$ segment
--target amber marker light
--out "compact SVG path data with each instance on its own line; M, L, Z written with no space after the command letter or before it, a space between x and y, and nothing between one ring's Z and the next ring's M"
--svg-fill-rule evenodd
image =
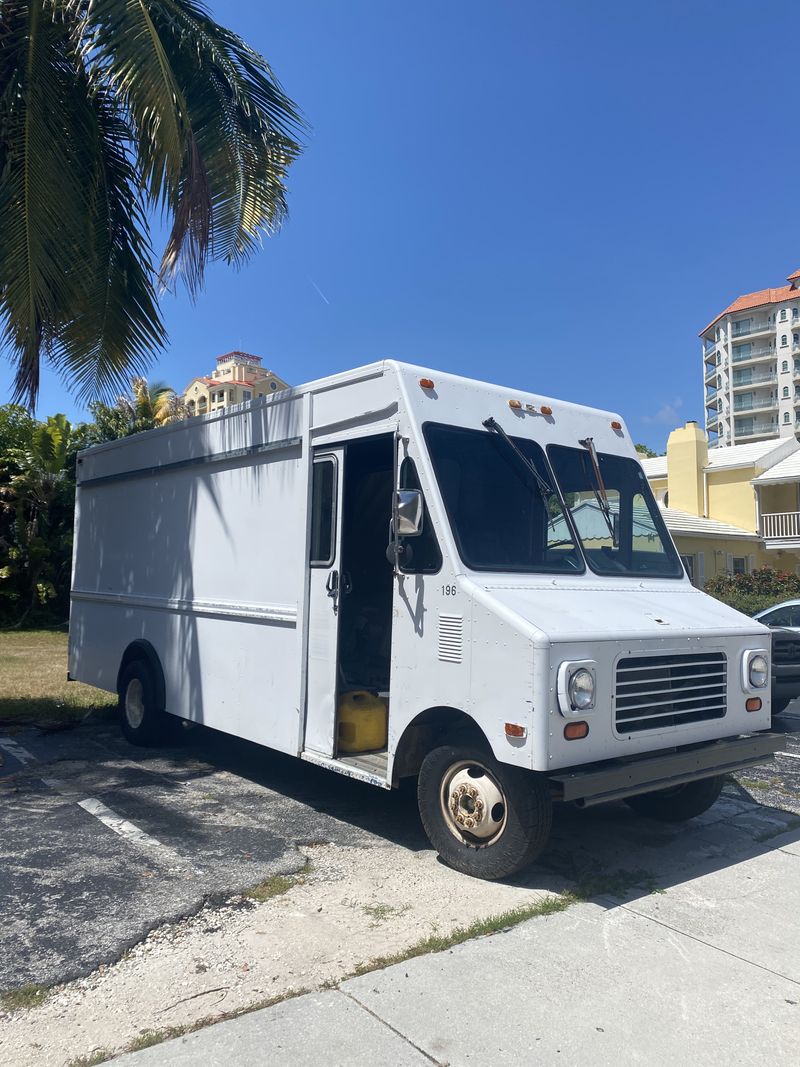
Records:
M522 405L520 401L515 399L508 400L508 406L512 409L517 410L522 408Z
M527 730L525 726L519 724L509 723L505 723L505 732L506 736L514 738L523 738L527 735Z
M419 378L419 385L424 389L430 390L434 389L434 381L429 378Z
M746 708L747 712L755 712L761 709L762 705L761 699L757 697L753 697L746 700Z
M622 428L621 422L615 420L610 423L612 429L619 432Z
M568 740L585 738L589 732L589 722L581 721L567 723L564 729L564 737Z
M540 409L541 414L548 416L552 415L552 408L548 406L542 405Z

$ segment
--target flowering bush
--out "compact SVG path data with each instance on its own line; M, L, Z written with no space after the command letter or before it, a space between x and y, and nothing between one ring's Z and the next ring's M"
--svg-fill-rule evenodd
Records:
M727 604L746 614L751 615L786 600L800 598L800 576L794 573L779 571L773 568L765 566L753 570L750 574L719 575L708 580L705 585L706 592Z

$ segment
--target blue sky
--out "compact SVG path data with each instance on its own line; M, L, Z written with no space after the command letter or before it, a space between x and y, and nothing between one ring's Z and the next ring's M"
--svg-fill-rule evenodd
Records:
M235 347L262 355L267 365L292 383L389 356L623 412L636 438L662 449L669 429L686 418L703 418L698 331L737 294L781 283L800 263L797 197L796 53L798 25L797 5L740 3L519 2L474 0L295 0L290 4L216 1L211 10L265 55L312 125L307 150L291 173L290 220L242 272L214 266L195 306L183 294L163 298L171 344L151 373L181 390L193 375L210 372L216 355ZM60 382L47 376L37 413L81 413Z

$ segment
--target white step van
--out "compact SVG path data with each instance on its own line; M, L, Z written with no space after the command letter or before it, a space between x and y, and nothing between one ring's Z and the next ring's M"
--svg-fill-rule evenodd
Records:
M637 812L663 820L684 820L705 811L719 795L725 773L765 761L780 745L770 726L770 639L767 629L691 586L619 415L388 360L85 451L79 457L70 636L70 677L119 694L123 731L132 742L154 744L181 718L247 739L387 789L415 775L421 816L432 844L453 868L488 879L507 876L533 860L546 845L554 800L589 805L623 798ZM389 717L386 744L370 752L344 751L337 719L355 690Z

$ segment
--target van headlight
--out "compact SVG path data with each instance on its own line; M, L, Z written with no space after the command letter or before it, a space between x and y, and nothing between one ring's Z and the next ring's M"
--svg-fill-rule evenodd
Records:
M595 665L592 661L563 662L559 667L558 676L558 699L561 713L566 716L579 715L594 708L595 702L596 676Z
M769 684L770 678L769 661L766 653L761 651L746 652L744 678L746 688L763 689Z

